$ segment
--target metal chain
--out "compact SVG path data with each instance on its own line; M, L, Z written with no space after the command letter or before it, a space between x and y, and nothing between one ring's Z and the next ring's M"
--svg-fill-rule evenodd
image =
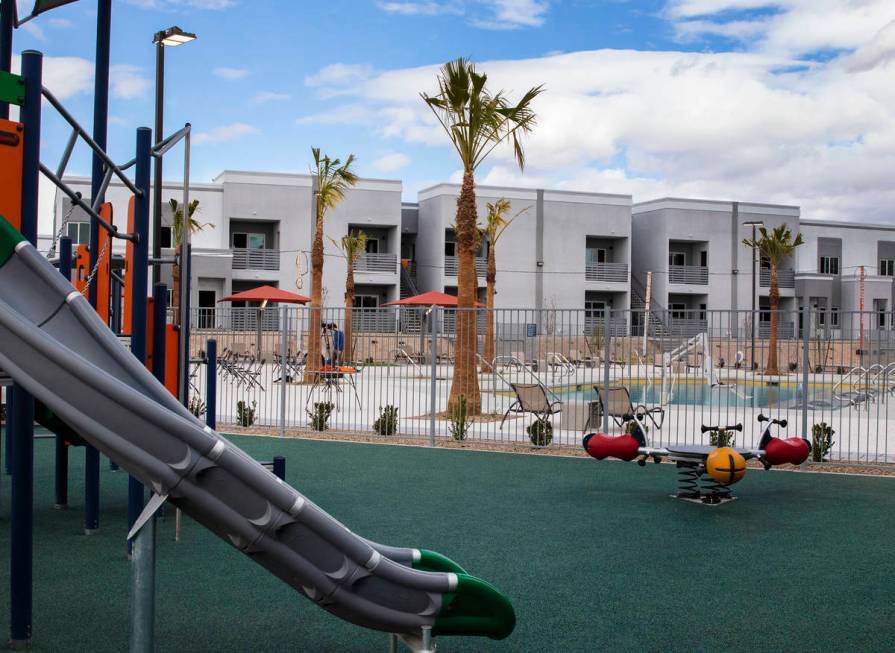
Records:
M70 219L76 205L72 202L70 208L64 218L58 231L55 235L47 254L47 258L53 258L56 253L56 249L58 242L67 228Z
M111 237L108 237L105 242L103 247L91 272L85 284L84 288L81 292L82 295L86 297L91 284L94 280L98 272L98 270L108 250L111 241Z

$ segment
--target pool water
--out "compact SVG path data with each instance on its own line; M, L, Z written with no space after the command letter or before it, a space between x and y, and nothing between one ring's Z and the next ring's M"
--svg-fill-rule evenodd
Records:
M673 405L767 407L790 407L801 399L801 388L796 384L787 384L779 386L756 384L725 385L712 387L707 384L684 383L673 386L669 403ZM662 388L661 384L627 383L633 404L659 405ZM579 389L572 388L556 393L564 400L592 401L597 399L596 391L591 387ZM809 388L809 397L811 401L829 402L832 396L831 388Z

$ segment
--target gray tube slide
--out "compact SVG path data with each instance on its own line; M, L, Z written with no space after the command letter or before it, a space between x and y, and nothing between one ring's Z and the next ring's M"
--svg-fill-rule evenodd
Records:
M485 581L466 574L460 566L433 552L377 545L358 536L190 414L120 343L89 305L23 237L0 216L0 367L90 443L143 483L308 598L335 615L360 626L402 635L408 643L417 640L423 626L432 626L434 635L481 635L501 640L512 632L516 618L508 598Z

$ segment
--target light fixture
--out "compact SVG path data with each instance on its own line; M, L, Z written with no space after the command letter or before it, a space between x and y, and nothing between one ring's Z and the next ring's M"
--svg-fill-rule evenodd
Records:
M154 34L153 43L158 44L160 43L165 46L173 47L193 41L197 39L196 34L183 31L179 26L173 26Z
M747 227L751 226L752 227L759 227L764 226L764 222L762 221L746 221L742 223L742 225Z

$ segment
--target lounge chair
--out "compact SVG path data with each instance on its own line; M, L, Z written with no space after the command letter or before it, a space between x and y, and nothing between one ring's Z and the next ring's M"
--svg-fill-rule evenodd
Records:
M661 407L648 408L642 404L635 407L631 400L628 388L624 386L608 387L608 394L604 395L604 388L600 386L594 386L597 396L597 410L590 413L584 428L585 432L589 428L599 428L603 413L607 414L617 426L621 427L635 414L640 421L648 419L656 429L660 430L664 421L665 409ZM592 424L596 418L597 424Z
M583 354L577 349L571 349L569 357L570 361L577 366L581 366L589 368L597 367L599 360L588 353Z
M503 424L511 412L521 414L532 413L540 420L545 420L550 416L561 411L562 402L558 400L551 402L547 395L545 386L537 384L509 383L517 398L509 407L504 415L499 428L502 430Z

